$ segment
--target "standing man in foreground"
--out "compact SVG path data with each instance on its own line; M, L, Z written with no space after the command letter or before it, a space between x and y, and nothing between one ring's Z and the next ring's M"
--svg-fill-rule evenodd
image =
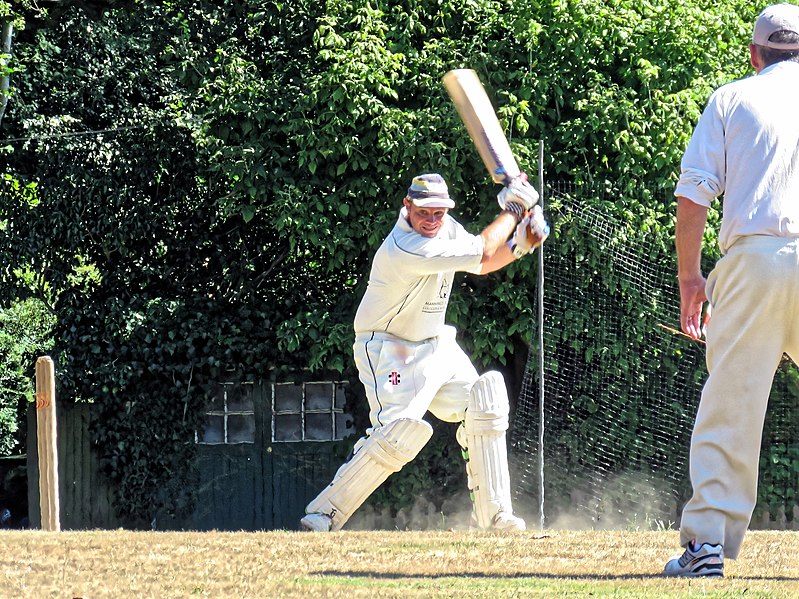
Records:
M759 455L764 419L773 378L783 353L799 359L799 121L795 108L799 93L799 5L777 4L766 8L757 18L749 51L756 75L722 86L712 95L683 157L681 176L675 192L677 199L676 243L681 304L681 330L698 340L706 328L708 378L704 387L693 430L690 453L690 473L694 493L681 514L681 540L685 553L665 564L665 576L723 576L724 557L737 558L756 503ZM722 193L724 198L719 242L722 256L706 281L700 267L702 238L709 205ZM703 317L704 302L710 303Z
M473 497L473 519L479 528L524 530L524 521L513 514L505 437L510 408L502 374L492 371L480 376L457 342L455 329L444 322L455 271L485 274L502 268L541 244L550 231L537 204L538 194L523 176L516 178L497 196L503 212L478 235L472 235L447 213L455 205L440 174L425 174L414 178L403 201L398 221L375 255L367 289L355 316L355 362L369 402L371 427L354 447L352 457L340 467L332 482L308 505L300 524L309 531L339 530L367 498L390 475L412 460L432 436L432 428L423 418L428 410L442 421L461 423L456 434L467 461L468 485Z

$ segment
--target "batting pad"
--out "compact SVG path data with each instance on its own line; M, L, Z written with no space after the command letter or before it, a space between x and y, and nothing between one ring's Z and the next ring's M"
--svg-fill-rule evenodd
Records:
M407 418L401 418L373 431L355 455L340 467L332 482L306 507L306 513L318 512L328 515L332 521L331 530L339 530L368 497L392 474L397 472L417 455L433 435L433 428L426 421Z
M471 395L464 422L464 432L466 447L468 484L473 496L475 518L479 527L484 528L490 527L496 514L501 511L512 513L510 480L507 456L506 431L508 429L509 403L504 379L499 372L491 371L480 376L472 388Z

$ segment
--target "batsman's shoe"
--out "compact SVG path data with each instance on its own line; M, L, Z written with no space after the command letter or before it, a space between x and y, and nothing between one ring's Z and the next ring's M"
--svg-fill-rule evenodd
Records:
M332 521L330 517L325 514L319 513L310 513L303 517L300 522L304 530L315 532L330 532L332 525Z
M697 546L692 540L687 546L682 555L672 559L666 564L663 574L667 576L698 577L723 577L723 547L719 544L715 545L706 543Z
M501 511L494 516L492 523L491 528L495 530L526 530L526 526L525 521L509 512Z

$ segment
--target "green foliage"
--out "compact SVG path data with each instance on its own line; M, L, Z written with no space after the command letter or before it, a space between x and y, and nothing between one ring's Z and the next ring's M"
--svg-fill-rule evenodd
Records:
M34 0L18 0L12 3L5 0L0 0L0 23L5 22L11 23L15 29L20 29L24 27L25 23L24 12L36 10L41 14L41 9L35 6Z
M639 3L620 0L561 0L534 12L546 26L530 39L533 97L553 99L534 113L551 120L554 129L547 137L551 142L552 172L567 175L578 183L626 180L625 192L631 192L641 180L670 187L681 155L699 113L713 87L747 73L747 41L755 9L747 2L739 1L715 5L705 2L674 3L663 0Z
M6 456L18 453L24 448L25 418L28 403L34 401L35 390L31 376L36 357L47 353L52 347L52 329L54 325L54 316L43 303L33 298L12 304L8 309L0 310L0 456Z
M460 0L224 2L139 0L135 2L61 3L15 37L13 91L2 126L5 165L0 212L0 307L32 296L53 310L61 398L94 403L101 416L97 448L120 490L120 512L146 522L157 509L179 510L191 504L174 481L185 475L208 387L224 373L279 377L301 372L351 374L351 322L368 275L372 254L391 227L411 176L422 171L442 171L458 201L456 216L475 232L496 215L495 192L439 79L449 68L475 67L487 87L523 167L535 178L539 139L545 141L546 178L593 184L618 194L615 213L670 248L671 208L652 204L648 189L670 189L691 129L713 86L746 73L746 42L756 9L747 2L588 0ZM534 324L535 263L528 259L489 277L462 276L448 314L479 366L522 371ZM549 245L558 256L585 257L587 269L595 249L557 230ZM566 344L586 329L585 312L578 308L557 322ZM589 360L619 358L597 332L590 347L573 347ZM632 323L624 338L643 334Z
M758 505L754 513L757 517L766 510L774 520L781 519L783 514L790 521L795 517L794 508L797 504L797 482L799 482L799 445L796 440L799 436L799 425L794 418L789 417L794 413L799 395L799 373L793 364L786 361L781 364L777 372L774 388L769 401L769 408L763 433L758 490ZM781 415L779 427L773 425L773 415Z

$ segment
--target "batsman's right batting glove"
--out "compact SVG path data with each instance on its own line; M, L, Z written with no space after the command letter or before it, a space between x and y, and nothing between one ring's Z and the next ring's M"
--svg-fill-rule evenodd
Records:
M543 243L549 235L550 228L544 217L540 206L535 206L523 219L517 226L514 236L508 241L508 245L515 257L519 258L534 251L534 249Z
M499 192L497 199L501 209L512 212L517 215L517 220L521 221L524 216L538 201L539 195L536 189L528 182L526 173L522 173L521 175L515 178Z

